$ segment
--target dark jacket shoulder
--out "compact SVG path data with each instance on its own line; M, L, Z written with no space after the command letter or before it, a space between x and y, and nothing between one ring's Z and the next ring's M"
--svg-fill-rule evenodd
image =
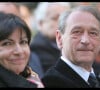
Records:
M0 87L11 87L24 88L37 88L37 85L30 82L23 77L12 72L6 69L0 65Z
M42 79L43 84L44 82L45 87L49 87L60 88L89 88L89 86L76 72L64 62L60 59L59 61L58 59L58 61L55 66L54 66L48 70Z

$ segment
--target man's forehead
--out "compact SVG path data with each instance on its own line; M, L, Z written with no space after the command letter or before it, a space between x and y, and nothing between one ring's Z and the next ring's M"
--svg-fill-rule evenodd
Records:
M91 16L92 16L96 17L91 13L86 11L73 11L69 16L69 17L74 18L78 17L79 18Z
M9 3L0 3L0 12L9 13L11 13L19 16L19 9L17 9L17 7L12 3L13 4Z

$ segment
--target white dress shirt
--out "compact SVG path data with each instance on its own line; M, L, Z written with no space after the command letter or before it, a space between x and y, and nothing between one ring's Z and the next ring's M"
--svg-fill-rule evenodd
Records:
M90 72L83 68L74 64L69 60L62 56L61 55L61 59L66 63L79 75L87 82L88 82L88 77L89 79ZM95 73L94 72L92 67L91 73Z

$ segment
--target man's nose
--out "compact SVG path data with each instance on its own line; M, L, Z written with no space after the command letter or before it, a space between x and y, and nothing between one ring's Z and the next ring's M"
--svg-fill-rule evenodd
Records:
M81 43L84 44L88 45L90 41L90 40L89 36L87 32L84 32L81 37Z

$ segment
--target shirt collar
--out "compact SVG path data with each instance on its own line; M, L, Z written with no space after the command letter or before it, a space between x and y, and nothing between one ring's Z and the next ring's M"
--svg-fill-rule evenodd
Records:
M87 82L90 74L90 72L89 72L83 68L74 64L69 60L66 58L62 56L61 55L61 59L66 63L79 75ZM94 72L92 67L91 73L95 73Z

